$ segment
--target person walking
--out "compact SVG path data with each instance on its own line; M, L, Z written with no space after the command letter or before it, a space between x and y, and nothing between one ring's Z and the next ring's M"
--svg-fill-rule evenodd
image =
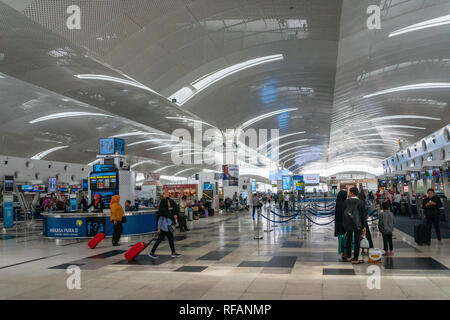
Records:
M158 234L158 237L152 249L149 254L149 258L156 259L159 257L155 253L159 245L165 237L167 237L172 252L171 257L174 258L181 256L176 252L175 247L173 233L173 226L174 221L177 217L175 210L176 206L175 202L167 196L163 200L162 198L159 208L160 217L158 221L158 226L157 230Z
M358 190L356 187L352 187L349 191L349 196L344 205L343 226L347 233L346 236L346 257L347 255L346 261L355 264L359 264L364 262L363 260L359 260L360 248L360 242L361 236L365 236L365 232L366 232L364 220L365 218L365 212L364 205L358 197ZM352 244L352 239L354 242L354 255L352 260L351 256Z
M430 231L431 236L432 226L434 226L438 241L439 244L442 244L440 226L440 209L442 206L441 200L435 194L434 189L427 189L427 197L423 201L422 208L424 209L424 213L426 218L426 223Z
M118 195L114 195L111 199L110 207L111 215L110 219L113 224L113 231L112 242L113 246L119 246L119 242L123 229L122 222L124 214L124 211L122 207L119 202L120 202L120 196Z
M334 232L335 237L338 237L338 255L339 253L344 261L347 258L346 253L346 232L343 225L343 216L344 212L343 210L345 202L347 198L347 191L341 189L337 195L335 209L335 234Z
M390 205L388 201L387 201L382 204L382 211L380 212L378 225L380 233L382 234L384 249L385 253L382 256L393 256L393 243L392 238L394 227L394 216L390 209Z

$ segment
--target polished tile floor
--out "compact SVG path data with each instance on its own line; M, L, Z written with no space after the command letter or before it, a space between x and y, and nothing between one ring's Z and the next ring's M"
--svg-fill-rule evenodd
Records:
M176 248L183 256L171 259L168 243L163 242L157 252L159 259L153 260L147 256L148 249L130 264L124 260L123 254L133 243L143 239L136 238L122 243L120 247L112 247L108 238L93 250L89 249L86 241L69 243L58 247L54 242L40 238L39 223L26 230L12 230L0 238L0 299L256 299L450 299L450 241L446 239L440 247L433 238L431 247L417 247L409 235L396 230L394 244L395 257L384 259L379 268L367 263L355 266L340 261L337 252L337 242L333 235L333 224L321 226L313 225L308 231L295 219L286 224L274 227L261 221L259 234L264 238L258 241L254 239L256 226L248 212L240 212L201 219L189 223L191 231L184 233L176 232ZM66 272L67 266L76 265L81 269L81 289L68 290L66 281L71 275ZM381 248L381 238L374 223L371 228L376 248Z

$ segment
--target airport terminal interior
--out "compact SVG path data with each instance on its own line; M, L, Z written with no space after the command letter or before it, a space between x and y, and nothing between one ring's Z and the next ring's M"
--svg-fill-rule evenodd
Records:
M0 0L0 300L310 300L450 300L450 30L450 0Z

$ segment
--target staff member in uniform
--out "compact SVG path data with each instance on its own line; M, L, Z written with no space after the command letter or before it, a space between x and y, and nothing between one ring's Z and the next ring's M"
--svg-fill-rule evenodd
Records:
M124 211L122 207L119 202L120 202L120 196L118 195L114 195L111 200L110 206L111 214L111 221L113 224L114 229L113 233L112 242L113 246L119 246L119 242L123 229L122 223L122 219L124 215Z
M93 212L101 212L102 214L104 207L104 203L102 199L100 194L95 194L94 197L93 201L91 203L86 209L87 210L91 207L93 206L94 208Z

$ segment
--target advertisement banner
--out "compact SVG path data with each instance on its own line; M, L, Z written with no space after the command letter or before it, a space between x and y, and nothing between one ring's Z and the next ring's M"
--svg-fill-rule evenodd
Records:
M282 186L283 190L290 190L291 188L291 177L289 176L283 176L282 179Z
M239 186L239 166L237 165L224 165L222 166L223 172L223 186Z
M293 181L293 184L294 190L304 190L305 185L304 181L304 177L302 176L294 176L292 177Z
M304 177L304 181L306 185L316 185L320 183L320 175L318 174L305 174Z
M4 224L4 228L12 228L13 226L13 196L11 195L6 195L6 193L3 197L3 210Z
M86 218L64 218L54 219L46 218L46 236L49 237L86 237L86 229L85 225L86 221Z

